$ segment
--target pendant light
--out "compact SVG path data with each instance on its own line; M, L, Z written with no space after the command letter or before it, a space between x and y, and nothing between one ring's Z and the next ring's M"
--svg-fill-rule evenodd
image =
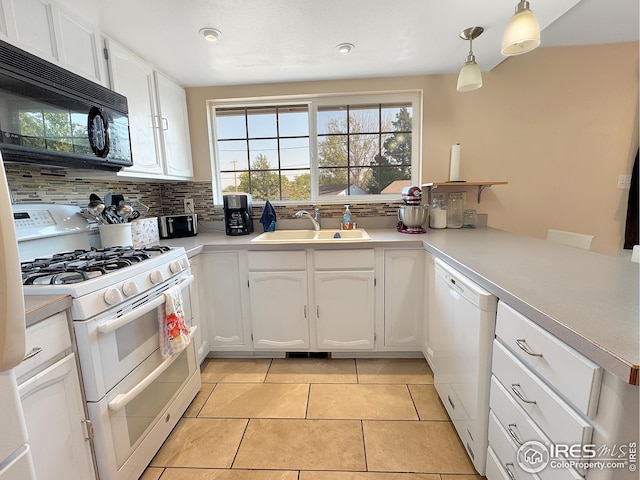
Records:
M525 0L521 0L516 7L515 12L508 25L504 35L501 52L504 55L510 56L523 54L531 51L540 45L540 28L536 17L529 7L529 2Z
M459 36L464 40L469 40L470 48L468 56L466 57L465 64L460 71L457 84L457 90L463 92L475 90L481 88L483 84L482 77L480 69L475 60L472 48L472 41L476 38L484 31L483 27L476 27L478 26L465 29Z

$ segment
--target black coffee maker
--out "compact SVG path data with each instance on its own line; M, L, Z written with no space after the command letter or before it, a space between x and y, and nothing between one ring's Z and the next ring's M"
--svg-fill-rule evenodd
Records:
M226 234L231 236L246 235L253 232L252 209L252 202L251 195L245 194L229 194L223 196L224 217Z

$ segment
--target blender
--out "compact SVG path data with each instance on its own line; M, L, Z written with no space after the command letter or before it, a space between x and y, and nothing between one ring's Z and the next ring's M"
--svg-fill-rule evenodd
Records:
M422 225L427 221L429 208L427 205L421 205L422 193L421 189L416 186L409 186L402 189L402 198L404 205L399 207L398 214L399 223L397 229L401 233L417 234L426 233Z

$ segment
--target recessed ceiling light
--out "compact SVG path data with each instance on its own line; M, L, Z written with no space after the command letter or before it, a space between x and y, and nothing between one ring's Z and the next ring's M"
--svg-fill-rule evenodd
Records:
M199 31L199 33L207 40L213 42L217 41L221 36L221 32L218 30L214 28L204 28Z
M353 44L349 43L341 43L336 46L336 50L341 54L345 55L351 52L355 47Z

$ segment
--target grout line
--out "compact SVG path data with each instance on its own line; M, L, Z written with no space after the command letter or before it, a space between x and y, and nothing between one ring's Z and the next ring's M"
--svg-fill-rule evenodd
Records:
M311 382L310 384L309 382L308 387L307 403L306 406L305 415L304 419L308 419L308 415L310 402L311 386Z
M416 402L411 391L409 384L407 384L406 387L408 391L410 397L414 407L414 409L418 418L418 421L422 421L422 419L419 412L417 407Z
M357 359L354 358L355 367L356 379L356 384L360 384L360 381L358 371L358 364Z
M274 358L271 358L269 362L269 364L263 380L261 383L267 383L267 378L269 374L269 372L273 363Z
M247 418L247 422L244 429L239 443L235 453L232 461L228 469L229 471L234 468L233 467L238 454L248 427L251 418Z
M363 446L364 459L365 463L365 471L369 472L368 471L368 465L367 458L366 445L364 431L364 420L360 420L361 426L361 430Z

